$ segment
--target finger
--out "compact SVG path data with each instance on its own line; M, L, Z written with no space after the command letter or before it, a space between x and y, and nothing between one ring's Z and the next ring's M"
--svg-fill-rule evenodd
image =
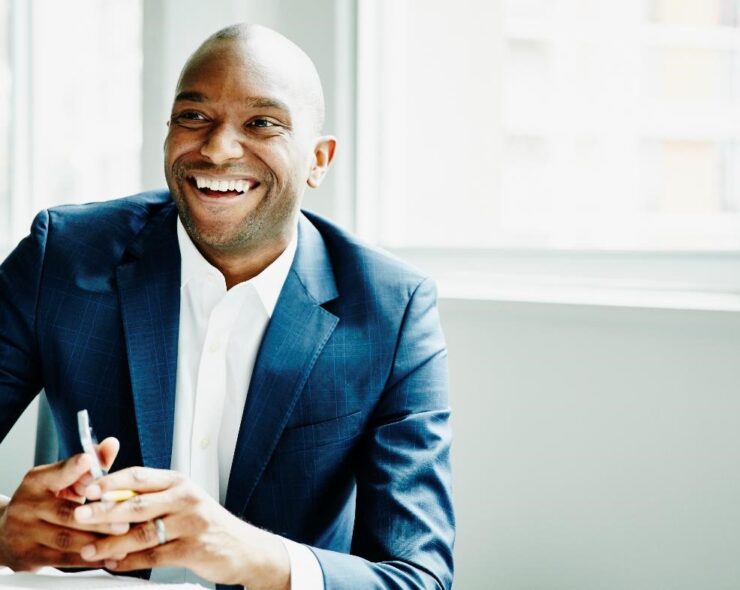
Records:
M74 513L74 509L80 505L77 503L54 498L50 500L41 502L34 507L34 514L40 521L76 530L86 531L95 533L119 535L128 532L129 528L128 522L120 523L80 523L75 520Z
M41 522L34 526L33 534L36 542L46 547L64 552L69 552L78 553L85 546L98 540L99 536L91 532L76 530L61 526Z
M52 498L53 499L40 502L36 509L36 515L40 520L51 524L65 526L69 528L84 528L78 526L74 518L74 509L79 504L63 499ZM92 528L90 527L83 527L86 529Z
M93 502L75 508L74 517L77 522L89 524L116 523L136 523L145 522L164 515L176 512L185 506L185 494L175 494L171 489L161 492L141 494L122 502Z
M97 446L97 451L102 469L106 470L110 469L120 449L120 442L114 437L108 437ZM72 493L62 496L68 499L83 503L86 496L86 489L96 481L90 472L85 474L76 482L71 487ZM77 498L83 497L82 501ZM98 499L96 498L87 498L90 499Z
M85 491L89 485L91 485L95 480L92 475L92 474L88 472L84 475L68 489L72 491L76 495L84 497L85 495Z
M182 481L183 477L179 472L141 467L131 467L105 476L95 481L86 492L88 499L96 499L100 496L90 497L88 491L101 494L109 491L129 489L141 493L156 492L167 489Z
M106 568L116 571L127 571L145 569L164 566L185 566L189 565L184 558L183 545L181 541L176 541L127 555L123 560L108 559L104 561Z
M77 493L76 492L73 485L73 487L63 489L55 494L57 498L66 500L74 502L78 504L84 504L86 500L85 496Z
M53 464L40 466L31 470L28 475L29 483L39 488L51 491L55 493L67 488L72 485L84 475L90 468L90 457L83 453L71 457L66 460Z
M117 556L135 553L160 546L160 541L156 525L153 521L147 521L131 528L128 534L115 538L111 537L95 540L81 549L80 553L83 558L91 560L104 560L108 559L121 560ZM180 532L180 527L176 526L174 517L162 518L167 537L165 542L173 540Z
M59 567L84 567L88 568L92 566L100 568L105 567L104 562L92 562L82 559L78 552L64 552L41 545L33 549L33 569L37 569L44 566Z
M120 449L120 443L116 437L108 437L101 442L98 446L98 453L103 469L108 470L111 468L115 460Z

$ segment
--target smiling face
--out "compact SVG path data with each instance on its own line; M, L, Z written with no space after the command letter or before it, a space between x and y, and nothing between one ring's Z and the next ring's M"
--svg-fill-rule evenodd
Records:
M305 72L305 60L297 62L294 54L297 49L277 34L256 35L250 38L209 41L190 59L181 76L172 110L165 146L165 176L184 226L195 243L207 254L221 255L246 254L278 244L286 245L292 234L300 201L306 185L318 186L333 156L334 140L329 137L318 137L318 116L315 74Z

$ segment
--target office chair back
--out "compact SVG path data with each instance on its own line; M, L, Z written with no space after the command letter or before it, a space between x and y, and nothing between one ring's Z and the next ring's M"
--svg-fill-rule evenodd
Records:
M53 463L59 460L58 454L59 452L56 429L50 407L44 392L42 391L39 397L39 403L35 446L34 461L34 465L48 464Z

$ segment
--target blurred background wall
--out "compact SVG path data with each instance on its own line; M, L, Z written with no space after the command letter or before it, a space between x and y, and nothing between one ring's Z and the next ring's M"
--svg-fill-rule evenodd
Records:
M41 112L25 126L6 115L8 180L1 196L6 250L25 233L34 210L64 201L106 198L162 185L161 149L173 87L184 60L203 38L225 25L244 19L272 26L297 42L314 58L324 83L328 107L327 129L339 136L341 152L325 186L306 196L306 204L421 266L439 281L442 320L449 346L455 437L453 457L458 528L456 588L544 590L738 588L740 572L735 548L740 545L740 363L739 154L740 40L735 0L631 0L616 4L599 0L414 2L144 0L140 2L79 2L85 28L74 35L79 61L42 59L44 48L22 53L39 40L23 33L23 22L51 36L58 2L7 2L16 33L7 62L15 66L12 82L0 87L19 114L35 108ZM0 447L0 491L11 492L32 463L36 406L32 405ZM56 73L100 98L85 106L61 89L47 110L45 87ZM121 70L118 80L85 57L97 35ZM101 108L95 129L83 131L65 128L64 118L90 117ZM101 29L92 16L121 24Z

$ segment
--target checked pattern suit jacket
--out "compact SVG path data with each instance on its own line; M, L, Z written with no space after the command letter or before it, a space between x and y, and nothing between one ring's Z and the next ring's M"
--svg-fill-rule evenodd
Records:
M319 560L327 589L451 588L454 521L450 489L450 441L446 349L437 314L435 288L431 281L388 255L367 246L320 217L304 211L300 219L297 253L260 348L248 393L227 492L226 508L243 519L309 546ZM117 436L123 444L115 468L139 465L169 469L172 445L179 316L180 258L176 235L176 209L167 191L155 191L103 203L53 208L38 214L28 235L0 266L0 441L41 388L46 390L59 436L60 457L79 452L75 412L87 407L99 437Z

